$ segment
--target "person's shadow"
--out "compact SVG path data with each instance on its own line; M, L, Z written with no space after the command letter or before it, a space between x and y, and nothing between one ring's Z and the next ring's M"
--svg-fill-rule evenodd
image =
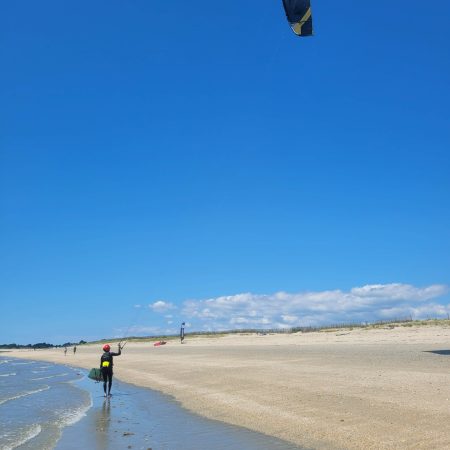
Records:
M450 356L450 350L434 350L430 351L426 351L424 352L431 353L432 353L445 356Z

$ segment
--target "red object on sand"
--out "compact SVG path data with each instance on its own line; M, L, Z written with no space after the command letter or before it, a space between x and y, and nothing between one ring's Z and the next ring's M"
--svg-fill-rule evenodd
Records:
M166 343L166 341L157 341L159 342L155 342L154 345L154 346L158 346L165 345Z

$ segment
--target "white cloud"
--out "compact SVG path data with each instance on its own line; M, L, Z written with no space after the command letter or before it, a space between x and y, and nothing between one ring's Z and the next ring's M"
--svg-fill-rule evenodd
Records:
M291 324L300 322L299 321L299 317L294 315L281 315L282 320L286 323L291 323Z
M245 293L201 300L190 300L185 302L182 314L192 320L193 328L211 330L249 328L274 328L298 326L313 326L334 323L373 321L408 317L421 318L443 316L450 312L450 307L432 301L448 293L448 287L444 285L432 285L421 288L406 284L394 283L383 285L379 284L356 287L348 291L335 290L327 291L295 293L279 292L268 295Z
M155 302L152 304L150 304L147 306L155 312L159 313L163 313L169 310L175 309L177 307L176 306L169 302L165 302L165 301L160 300Z
M441 295L446 289L446 287L442 285L433 285L423 288L417 288L411 285L405 284L400 284L377 285L368 285L358 288L354 288L350 291L353 295L374 300L381 299L417 301L423 301L431 299Z
M116 329L116 337L125 337L127 338L131 336L141 336L158 335L162 331L160 327L154 326L146 326L136 325L127 329L123 328L119 329Z

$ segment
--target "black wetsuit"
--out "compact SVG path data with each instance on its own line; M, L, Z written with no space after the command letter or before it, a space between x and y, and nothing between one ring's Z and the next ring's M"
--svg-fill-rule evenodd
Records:
M185 329L184 331L185 323L183 322L180 329L180 339L181 343L183 343L185 335Z
M117 356L121 355L121 350L119 346L119 353L109 352L104 352L100 360L100 368L102 373L103 379L103 385L104 393L110 395L111 388L112 384L113 372L113 356ZM107 389L107 381L108 383L108 392Z

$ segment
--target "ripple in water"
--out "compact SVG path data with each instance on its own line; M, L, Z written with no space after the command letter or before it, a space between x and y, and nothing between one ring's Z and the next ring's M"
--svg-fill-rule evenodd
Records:
M19 360L12 360L6 362L0 358L0 423L0 450L8 450L20 447L20 450L50 450L54 448L61 435L64 428L75 423L85 416L91 405L90 393L70 383L82 377L73 369L68 367L49 365L39 367L33 362L23 362ZM36 379L31 378L33 372L37 369L43 376ZM11 377L12 372L17 375Z
M19 399L23 397L24 397L42 392L47 390L50 389L50 386L45 386L45 387L38 389L30 391L26 391L13 396L2 400L0 400L0 405L4 404L4 403Z
M38 424L34 424L12 431L6 433L0 436L1 441L0 442L5 441L0 448L0 450L12 450L16 448L25 444L36 437L41 433L41 426Z

